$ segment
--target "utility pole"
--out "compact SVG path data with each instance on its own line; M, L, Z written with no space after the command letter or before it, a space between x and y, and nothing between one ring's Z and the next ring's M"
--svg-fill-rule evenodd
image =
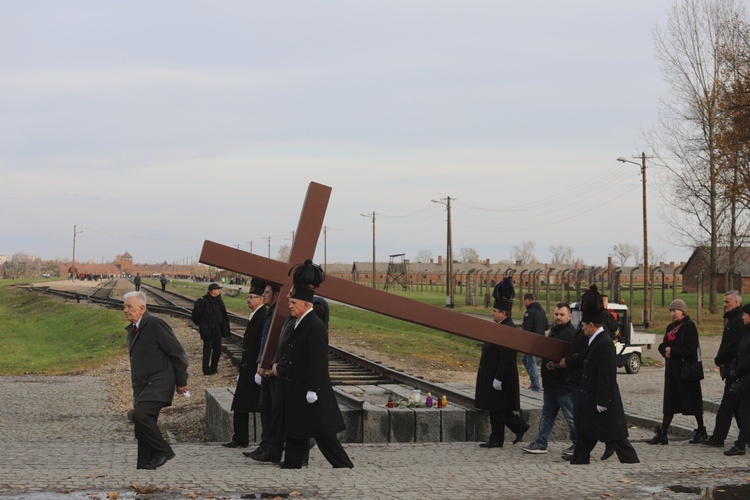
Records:
M77 226L75 225L74 224L73 238L73 242L72 265L72 278L74 282L76 278L75 256L76 248L76 235L81 233L84 231L78 231L76 230Z
M327 226L323 225L324 243L324 258L323 267L324 273L327 273Z
M453 270L452 245L451 212L451 198L449 195L447 198L439 200L431 200L432 202L446 205L447 215L447 261L446 272L447 276L446 283L447 287L446 292L446 307L454 307L454 301Z
M268 258L271 258L271 236L267 236L269 237L263 238L268 240Z
M360 214L364 217L371 218L372 220L372 288L376 288L376 280L375 276L376 270L376 259L375 230L375 222L377 214L373 211L371 215L369 214Z

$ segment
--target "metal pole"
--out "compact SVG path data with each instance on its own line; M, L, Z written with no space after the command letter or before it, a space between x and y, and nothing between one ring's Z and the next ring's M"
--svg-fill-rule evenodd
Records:
M644 326L647 326L650 321L648 295L649 264L648 257L648 240L647 217L646 172L646 155L643 151L641 156L642 162L643 217L643 235L644 277L644 301L643 318Z

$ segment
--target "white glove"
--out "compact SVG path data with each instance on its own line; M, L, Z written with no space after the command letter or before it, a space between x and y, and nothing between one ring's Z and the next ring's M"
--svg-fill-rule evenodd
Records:
M254 380L257 385L261 385L262 381L262 378L257 372L254 377Z
M493 389L497 390L498 391L502 391L502 383L501 381L497 379L493 379L493 384L492 382Z
M316 392L311 391L307 391L306 398L307 402L311 404L316 402L318 399Z
M596 408L599 413L601 413L607 411L607 408L599 405L597 405Z

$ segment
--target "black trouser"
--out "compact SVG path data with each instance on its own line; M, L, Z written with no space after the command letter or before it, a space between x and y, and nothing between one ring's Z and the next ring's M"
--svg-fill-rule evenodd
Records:
M262 428L260 446L267 451L273 420L273 404L275 397L277 383L277 379L273 377L263 377L261 382L259 403L260 407L260 415Z
M738 407L738 411L740 419L738 439L735 442L735 447L745 450L748 440L750 437L750 394L748 397L739 397Z
M243 446L248 446L249 442L249 412L241 412L233 411L233 433L232 441L237 444Z
M221 357L222 339L220 335L214 335L213 337L203 340L203 354L202 365L203 373L206 374L217 370L219 358Z
M520 433L525 431L527 424L519 415L515 414L511 409L498 411L494 410L490 410L489 413L491 428L490 442L504 444L505 429L506 425L513 433Z
M598 443L598 439L583 437L579 435L570 464L590 464L590 453ZM605 441L606 446L614 448L616 454L621 463L640 463L638 457L632 445L626 437L619 440Z
M317 437L315 439L321 452L331 465L335 468L352 468L353 464L341 444L336 435ZM291 465L300 466L309 452L308 438L286 438L286 444L284 462Z
M731 425L733 415L739 427L741 423L739 407L740 401L740 397L729 390L731 385L730 380L733 382L735 380L727 378L725 381L725 386L719 409L716 414L715 425L713 432L711 436L713 441L722 442L726 439Z
M160 411L167 403L156 401L145 401L139 402L134 406L132 417L134 424L134 431L138 444L137 467L141 468L147 464L156 456L165 456L172 453L172 449L164 439L158 427L157 422Z

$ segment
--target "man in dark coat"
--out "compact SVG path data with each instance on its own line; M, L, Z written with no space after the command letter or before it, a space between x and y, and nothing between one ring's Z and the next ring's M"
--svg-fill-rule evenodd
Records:
M516 412L520 410L520 395L517 362L517 351L509 348L486 342L483 346L477 374L475 394L475 408L489 411L491 434L486 442L480 443L479 447L490 448L504 446L505 430L506 425L515 435L514 444L522 440L529 426ZM512 283L504 281L492 292L495 297L492 314L494 322L515 328L511 316L513 303L512 298L514 294Z
M721 448L729 431L733 415L739 427L740 423L739 406L739 397L728 389L734 381L729 377L729 365L737 353L744 329L742 318L742 297L738 291L732 290L725 293L723 301L725 312L724 317L726 321L719 349L714 360L719 369L720 374L725 383L724 390L719 408L716 414L714 431L711 436L702 440L700 443Z
M733 446L723 454L727 456L741 456L746 454L746 447L750 434L750 304L741 307L742 314L741 317L743 324L743 334L739 344L738 351L730 364L729 371L730 369L729 377L735 381L739 381L739 389L736 393L740 401L738 407L738 411L740 415L739 435Z
M135 290L138 291L140 290L141 282L142 280L139 273L138 272L136 276L133 280L134 286L135 286Z
M162 276L160 278L160 282L162 291L164 291L166 290L166 286L168 281L165 275L163 273Z
M573 382L569 379L568 369L560 368L558 363L544 358L541 365L542 382L544 389L542 415L540 422L539 431L535 441L522 448L526 453L541 454L547 452L548 439L552 431L557 415L561 410L569 428L569 434L572 445L562 453L572 455L577 438L573 412ZM555 323L549 330L549 338L553 338L571 343L576 329L571 325L571 309L569 304L562 302L556 305L554 312Z
M324 280L324 273L308 259L294 273L294 285L289 293L289 307L291 315L296 318L294 329L290 334L282 356L275 368L278 377L277 400L274 405L283 421L283 431L286 444L284 461L279 467L289 469L301 468L310 437L314 438L321 452L334 468L353 468L352 463L337 437L337 433L346 429L332 386L328 370L328 357L327 330L323 322L313 311L314 289Z
M607 443L613 448L621 463L639 463L638 456L627 438L628 434L627 425L616 376L617 365L614 345L602 326L603 302L595 284L582 297L581 303L583 332L589 340L585 354L579 413L578 439L570 464L588 464L590 460L590 453L599 441Z
M265 318L265 307L263 303L263 292L266 286L265 281L252 278L247 299L247 305L251 312L243 339L243 351L236 388L231 408L233 412L233 425L234 433L231 441L223 444L223 446L232 448L247 447L249 443L249 413L260 411L260 386L261 378L257 373L257 360L260 350L261 339Z
M219 360L221 355L221 338L230 336L229 320L225 306L221 297L221 286L215 283L209 285L207 293L195 301L194 308L192 312L192 322L199 326L199 331L203 344L203 352L202 367L204 375L212 375L217 373Z
M549 326L546 315L539 302L535 301L533 294L528 293L524 295L523 300L526 310L524 314L522 326L523 330L539 334L544 335ZM539 381L537 362L535 357L529 354L523 354L522 359L522 363L530 378L531 384L530 389L535 392L539 392L541 389Z
M187 386L188 372L188 360L183 348L166 322L150 314L146 308L146 296L141 292L129 292L124 297L124 314L131 324L126 328L128 332L128 349L130 358L134 405L132 414L135 436L138 442L137 469L157 469L175 456L174 452L162 436L157 424L159 413L163 407L171 405L174 393L189 395Z

